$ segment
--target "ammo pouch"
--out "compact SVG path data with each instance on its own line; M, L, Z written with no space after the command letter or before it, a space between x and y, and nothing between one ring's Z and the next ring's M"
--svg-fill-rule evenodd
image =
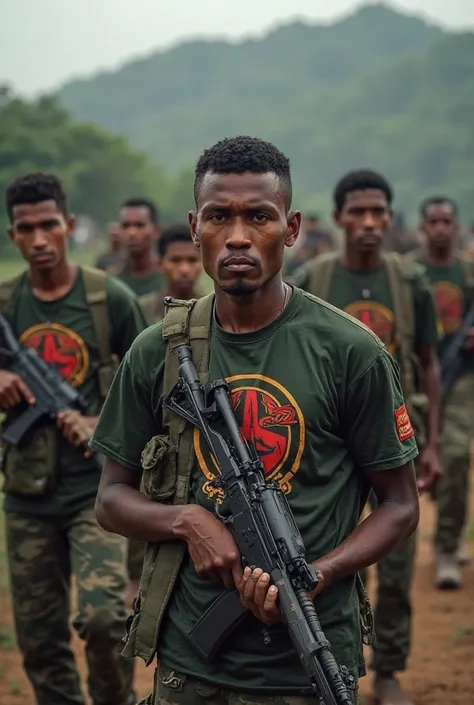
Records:
M173 446L168 436L164 435L159 435L152 437L143 450L141 457L142 472L140 490L147 498L153 501L167 503L172 499L176 491L177 477L177 459L178 449Z
M47 424L38 428L31 433L26 444L20 449L10 445L5 445L2 468L5 477L4 486L4 492L27 496L35 496L46 495L56 487L57 479L58 447L58 430L55 425Z

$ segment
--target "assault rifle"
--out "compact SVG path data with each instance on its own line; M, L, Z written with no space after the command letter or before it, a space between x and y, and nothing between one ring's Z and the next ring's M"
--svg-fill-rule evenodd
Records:
M474 302L466 315L461 326L453 337L440 361L442 383L445 393L449 391L460 374L463 362L462 356L462 352L467 339L469 329L474 326Z
M30 432L46 419L56 419L59 413L67 409L74 409L84 414L88 406L81 394L67 383L56 369L46 363L33 348L28 348L20 344L3 314L0 311L0 337L4 345L0 349L0 353L10 359L9 370L19 375L31 391L36 401L27 407L25 411L11 421L7 421L2 434L3 441L16 447L21 447L25 442ZM101 470L102 460L100 454L94 454L94 460Z
M330 645L323 632L313 603L308 595L318 584L317 572L306 560L304 543L294 519L286 497L276 482L266 483L262 463L253 444L246 441L240 431L229 401L229 387L222 379L204 385L200 384L190 347L183 345L177 351L180 364L178 381L164 400L166 406L200 430L219 469L220 473L213 482L214 487L225 493L224 514L216 504L215 510L218 518L228 526L240 551L244 565L257 567L269 574L272 584L278 585L278 598L281 615L310 682L309 694L318 694L323 705L349 705L353 702L350 691L355 682L345 666L339 667L332 653ZM197 623L188 637L204 658L211 660L232 630L248 612L241 606L237 590L223 592ZM263 629L266 643L271 641L269 634Z

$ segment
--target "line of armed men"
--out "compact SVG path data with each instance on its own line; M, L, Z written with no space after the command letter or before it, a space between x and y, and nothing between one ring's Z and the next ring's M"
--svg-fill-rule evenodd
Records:
M129 705L135 702L133 661L119 654L127 612L139 589L145 544L102 531L93 513L99 478L89 450L84 452L119 363L141 331L164 317L164 296L187 300L200 297L209 291L187 222L161 228L156 205L147 198L126 199L109 229L110 250L99 258L94 269L75 265L67 255L75 224L62 183L52 174L35 173L19 176L6 190L6 207L10 222L10 236L28 265L24 272L0 283L0 312L6 316L19 342L32 348L88 400L87 414L65 409L55 423L34 429L25 448L3 447L4 504L11 593L18 646L38 705L83 705L84 699L70 643L70 578L75 575L77 609L72 626L85 642L89 694L94 705ZM285 260L287 282L325 300L370 327L399 363L407 405L420 451L418 465L423 471L419 489L430 493L437 506L434 581L436 589L462 589L462 565L470 560L461 547L467 512L474 392L474 327L468 331L463 352L462 369L449 392L443 395L437 372L438 360L460 327L474 299L474 264L461 237L457 204L445 194L428 198L420 206L420 226L409 245L393 227L393 191L387 180L375 171L359 170L344 176L334 190L334 219L343 242L340 248L312 216L302 224L299 249ZM412 611L410 594L416 551L415 534L379 562L375 614L376 641L373 647L374 695L381 705L411 703L395 675L406 668L411 646ZM10 370L4 356L0 365L0 407L7 415L35 400L24 380ZM345 253L351 249L360 253L358 268L348 263ZM43 272L55 270L55 277L46 280Z

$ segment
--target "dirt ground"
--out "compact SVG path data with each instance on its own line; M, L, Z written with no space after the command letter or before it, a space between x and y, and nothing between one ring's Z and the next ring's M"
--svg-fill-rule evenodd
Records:
M433 570L430 540L433 524L433 508L428 501L423 501L422 518L419 534L419 549L415 582L413 590L414 616L413 649L408 671L402 675L402 681L416 705L474 705L474 511L470 512L472 519L467 532L467 548L473 559L464 570L464 588L458 592L438 592L433 587ZM0 705L35 705L28 682L23 674L19 653L15 649L8 592L5 576L5 565L4 560L0 568ZM137 690L140 696L150 691L153 677L153 667L146 669L140 660L137 666ZM362 705L371 705L370 689L371 675L361 681ZM74 643L81 672L86 672L81 645L76 639Z

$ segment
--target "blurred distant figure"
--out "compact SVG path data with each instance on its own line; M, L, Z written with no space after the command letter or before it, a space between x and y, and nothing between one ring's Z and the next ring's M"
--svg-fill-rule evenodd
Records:
M472 222L467 229L467 231L463 240L463 248L467 256L474 258L474 222Z
M165 296L171 296L178 299L187 300L204 296L207 292L198 284L202 269L200 252L193 243L188 223L177 223L170 226L163 231L158 242L158 250L164 282L161 290L157 290L140 298L140 306L149 324L157 322L163 318L165 311L164 300Z
M131 198L124 202L120 210L119 218L122 244L125 256L123 269L117 276L123 281L140 297L162 289L163 278L159 268L158 256L156 250L156 245L159 235L158 212L156 205L150 200L145 198Z
M383 247L384 251L393 251L403 255L416 250L422 247L423 239L420 232L415 229L410 228L406 225L404 213L396 212L393 217L392 225L384 238Z
M321 227L319 215L315 214L309 214L303 222L298 240L293 248L285 268L287 274L292 274L298 267L316 256L334 249L334 242L331 233L327 230Z
M109 246L109 250L98 256L95 267L111 274L116 274L123 267L123 255L121 238L120 225L117 221L110 223L108 228Z

